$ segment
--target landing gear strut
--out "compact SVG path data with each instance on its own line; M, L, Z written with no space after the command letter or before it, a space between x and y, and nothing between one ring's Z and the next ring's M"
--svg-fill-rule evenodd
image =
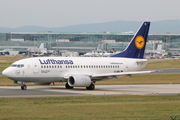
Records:
M94 90L95 89L95 85L93 84L92 84L88 87L85 88L88 90Z
M18 81L14 81L15 84L20 84L21 85L21 89L24 90L26 90L27 89L26 82Z
M22 85L21 88L22 90L26 90L27 88L27 86L26 85Z
M73 89L73 87L69 86L69 84L67 82L65 85L66 89Z

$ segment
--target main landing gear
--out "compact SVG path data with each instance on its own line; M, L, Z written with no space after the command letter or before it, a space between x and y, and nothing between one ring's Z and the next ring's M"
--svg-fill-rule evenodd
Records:
M94 90L95 89L95 85L93 83L88 87L85 88L88 90ZM66 89L73 89L73 87L69 86L69 84L67 82L65 85Z
M88 87L85 88L88 90L94 90L95 89L95 85L93 84L92 84Z
M67 82L65 85L66 89L73 89L73 87L69 86L69 84Z
M27 88L27 86L26 85L22 85L21 88L22 90L26 90Z

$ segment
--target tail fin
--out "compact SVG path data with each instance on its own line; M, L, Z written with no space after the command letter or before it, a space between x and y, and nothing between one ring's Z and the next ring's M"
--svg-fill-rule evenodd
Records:
M143 59L145 49L148 35L150 24L150 22L144 22L139 29L132 39L128 46L127 47L123 52L116 54L110 57L119 57L134 58L138 58Z
M109 53L113 53L114 52L114 48L112 48Z

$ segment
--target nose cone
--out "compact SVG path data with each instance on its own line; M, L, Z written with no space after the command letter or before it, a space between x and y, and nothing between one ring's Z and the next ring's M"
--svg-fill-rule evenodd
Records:
M9 77L13 74L11 73L9 68L6 68L2 73L4 76Z

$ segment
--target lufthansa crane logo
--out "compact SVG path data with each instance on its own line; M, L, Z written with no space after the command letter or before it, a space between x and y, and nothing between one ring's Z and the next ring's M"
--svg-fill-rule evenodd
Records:
M140 36L137 36L135 40L135 44L138 49L142 49L144 47L145 41L143 36L139 35Z
M18 70L14 73L18 76L20 75L20 71Z

